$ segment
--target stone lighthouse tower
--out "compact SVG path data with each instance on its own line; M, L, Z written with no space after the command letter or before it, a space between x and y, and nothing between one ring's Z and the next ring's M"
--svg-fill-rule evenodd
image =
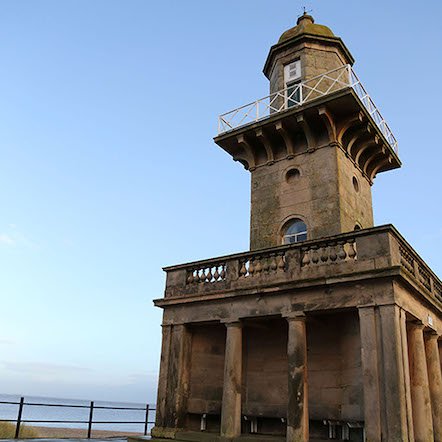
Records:
M165 295L154 303L163 309L163 339L155 426L151 433L156 437L186 441L284 441L333 440L370 441L442 441L442 373L441 369L442 301L442 282L392 225L373 226L371 187L377 174L400 166L396 139L352 67L354 59L345 45L329 28L318 24L306 13L271 48L263 70L271 85L269 95L220 116L216 143L251 173L250 250L242 253L168 267Z
M373 226L371 187L375 173L400 166L393 135L372 103L360 84L351 69L353 58L341 39L335 36L329 28L315 24L311 16L305 14L298 19L298 25L284 33L270 51L263 72L270 81L270 96L248 107L223 115L220 120L222 133L214 140L252 173L251 249L270 247L302 239L313 239ZM381 127L372 120L371 110L383 122ZM370 109L359 105L358 98L365 99ZM359 88L349 91L344 88L355 82ZM285 236L293 232L306 234L299 236ZM252 119L255 124L243 125Z

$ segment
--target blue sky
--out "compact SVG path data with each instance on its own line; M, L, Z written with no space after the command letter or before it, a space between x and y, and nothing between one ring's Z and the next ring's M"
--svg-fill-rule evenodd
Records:
M220 2L197 1L85 0L4 0L0 2L0 283L1 308L0 349L0 393L134 401L154 401L159 360L161 311L153 307L152 300L162 296L164 285L162 266L246 250L248 246L249 202L249 175L212 142L219 114L268 94L268 84L261 71L269 49L283 31L294 25L304 3L312 9L317 22L330 26L345 42L356 59L355 68L398 138L403 169L377 176L373 191L376 224L393 223L438 274L442 274L441 144L439 135L442 95L439 78L442 70L442 4L438 1L310 1L227 0Z

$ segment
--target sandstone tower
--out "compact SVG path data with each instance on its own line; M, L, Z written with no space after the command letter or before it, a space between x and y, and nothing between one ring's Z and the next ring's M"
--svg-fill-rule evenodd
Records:
M312 16L303 14L294 28L284 32L267 57L263 71L270 84L270 95L220 116L218 133L215 142L251 173L250 251L166 268L167 276L165 296L154 303L164 309L162 349L155 436L186 441L233 441L241 437L251 441L300 441L333 439L359 441L442 441L442 374L441 369L442 283L392 225L373 227L371 188L376 174L400 167L395 136L351 67L354 61L347 47L329 28L314 23Z

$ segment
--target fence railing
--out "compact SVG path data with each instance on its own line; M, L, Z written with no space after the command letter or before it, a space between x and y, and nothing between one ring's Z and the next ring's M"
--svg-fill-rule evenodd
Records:
M14 438L19 440L20 434L20 430L23 424L82 424L87 425L87 439L92 438L93 424L110 424L114 425L127 424L135 424L140 425L143 431L139 431L146 436L149 432L149 425L153 425L154 421L149 421L149 414L155 412L155 406L147 404L143 407L108 406L100 405L96 405L92 400L88 405L70 404L39 403L35 402L25 402L24 397L21 397L19 402L9 401L0 401L0 405L17 405L17 419L0 419L0 422L6 422L15 423L15 433ZM23 412L25 407L32 407L66 408L79 409L83 409L88 410L88 420L63 420L23 419ZM101 410L140 411L144 412L144 420L123 420L119 421L113 420L94 420L94 410Z
M343 66L301 82L235 109L219 116L218 131L219 135L243 126L260 121L272 115L304 104L316 99L348 87L353 89L385 138L397 154L398 148L398 143L387 123L371 98L360 80L350 65Z

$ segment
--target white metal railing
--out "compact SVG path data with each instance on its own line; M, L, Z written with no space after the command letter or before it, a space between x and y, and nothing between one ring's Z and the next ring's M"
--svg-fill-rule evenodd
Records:
M299 83L223 114L219 116L218 131L219 135L246 125L257 122L268 117L272 114L285 111L293 107L299 106L342 89L352 87L376 124L394 151L398 153L398 143L387 123L350 65L345 65L338 68Z

